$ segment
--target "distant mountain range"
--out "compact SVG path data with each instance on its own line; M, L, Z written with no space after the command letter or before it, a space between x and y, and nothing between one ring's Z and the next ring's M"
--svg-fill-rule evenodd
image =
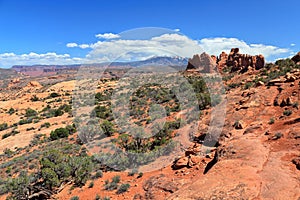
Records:
M140 61L124 62L114 62L110 63L108 62L104 63L100 63L90 64L89 65L94 66L105 67L103 66L118 67L131 67L152 66L166 66L175 67L180 69L183 68L183 69L187 66L188 62L188 58L176 57L170 57L165 56L161 57L154 57L144 60ZM63 70L75 70L81 66L83 66L80 64L77 64L73 65L30 65L32 66L24 65L18 65L12 66L12 70L13 69L18 72L25 72L36 71L51 72L55 72Z

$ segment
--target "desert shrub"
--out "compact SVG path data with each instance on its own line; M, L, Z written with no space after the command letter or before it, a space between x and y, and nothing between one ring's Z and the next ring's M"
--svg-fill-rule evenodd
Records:
M103 132L106 136L110 136L114 133L113 124L107 120L104 120L100 125L100 126L103 131Z
M298 102L294 102L292 105L293 108L297 108L298 110L299 104Z
M69 199L71 200L77 200L81 199L77 196L74 196Z
M42 170L42 175L44 170L43 182L46 184L48 189L60 184L65 181L72 179L76 186L80 186L84 185L90 176L92 169L92 163L90 157L76 156L70 156L68 152L62 152L55 149L51 149L45 153L40 161L41 168Z
M270 124L274 124L275 123L275 119L273 117L271 118L270 119L268 123Z
M103 119L107 119L111 117L112 115L110 108L106 106L96 106L92 114L93 115L94 115L99 118Z
M48 96L51 98L55 98L60 96L61 95L55 92L52 93Z
M57 129L53 130L55 131L51 131L50 135L50 139L52 140L56 140L60 138L64 138L69 136L69 132L68 129L64 128L59 128Z
M97 93L96 93L95 97L96 101L100 102L105 101L111 100L110 99L110 94L104 94L99 92Z
M26 119L22 119L17 123L20 125L22 125L32 123L34 118L30 117Z
M96 179L104 177L103 176L103 172L100 170L96 172L94 176L92 176L92 179Z
M8 114L13 115L11 114L15 113L15 109L14 108L10 108L8 112Z
M133 171L128 172L128 176L133 176L139 171L136 169L131 170Z
M128 191L129 187L130 189L130 184L126 183L127 184L121 184L118 189L117 192L117 194L120 194L125 192Z
M65 113L60 109L55 109L54 112L54 117L57 117L62 115Z
M11 133L6 133L2 135L2 139L3 139L7 138L11 136Z
M35 129L34 127L30 127L25 129L27 130L26 131L36 130Z
M47 185L45 186L51 190L52 190L54 186L55 187L59 186L60 183L58 175L57 175L53 169L49 168L43 168L41 172L43 180L44 180L44 184Z
M68 125L65 127L69 132L69 134L72 134L76 132L77 130L75 124L71 124L73 125Z
M73 106L66 104L64 104L60 106L59 109L60 110L62 110L67 113L71 111L72 107Z
M36 113L38 112L30 108L29 108L27 109L26 110L25 117L33 117L37 116L38 113Z
M0 131L6 130L8 128L8 124L7 123L3 123L1 124L0 125Z
M30 100L34 102L37 101L39 101L39 98L35 95L33 95Z
M283 115L288 116L290 116L292 113L292 111L290 110L284 110Z
M108 179L107 181L106 179L105 184L104 186L105 190L114 190L118 188L118 184L120 181L120 177L121 176L117 175L113 177L111 182L110 183Z
M90 182L88 188L93 188L94 186L94 182L92 182L94 181Z
M48 122L46 122L42 124L41 127L42 128L46 127L44 128L48 128L52 125Z
M228 87L231 89L240 87L241 84L239 83L231 83L227 85L229 86Z
M28 187L31 183L32 179L27 173L23 172L21 172L19 176L16 178L10 178L6 181L5 188L6 186L6 191L11 193L8 197L7 199L26 199L27 195Z
M244 86L244 88L245 90L251 88L253 86L253 82L247 82Z
M140 172L137 177L137 178L141 178L143 176L143 172Z

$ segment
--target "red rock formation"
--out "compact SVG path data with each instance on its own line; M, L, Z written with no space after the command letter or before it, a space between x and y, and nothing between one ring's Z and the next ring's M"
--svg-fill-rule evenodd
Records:
M194 55L192 59L189 59L187 70L191 69L195 69L200 71L204 73L211 73L216 72L217 68L220 72L225 66L230 66L232 72L239 71L241 70L246 71L251 67L254 69L258 70L264 67L265 63L265 60L263 55L257 55L253 56L246 54L242 54L239 52L239 48L232 48L230 54L228 55L224 52L223 52L217 57L213 55L211 56L205 53L199 54Z
M239 52L239 48L233 48L230 53L226 61L226 63L225 65L230 66L232 66L232 72L236 71L243 70L247 71L249 66L250 67L254 68L257 70L263 68L265 64L265 60L263 56L264 55L257 55L253 56L246 54L242 54ZM224 55L223 53L223 58L222 67L224 67L224 62L225 62Z
M192 69L196 69L204 73L211 73L216 72L216 63L211 56L204 52L200 55L198 54L194 55L192 59L189 59L188 65L187 66L187 70Z
M219 70L223 69L226 65L228 57L228 56L229 55L224 52L222 52L218 58L218 62L217 60Z
M300 52L299 52L294 56L293 55L292 59L295 63L299 63L300 61Z

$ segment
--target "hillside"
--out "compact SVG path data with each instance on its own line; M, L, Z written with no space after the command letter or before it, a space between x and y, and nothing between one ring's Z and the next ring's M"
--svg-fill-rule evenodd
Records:
M182 59L156 58L136 64L131 63L129 68L123 64L107 71L98 80L88 76L94 71L83 73L89 78L80 80L77 72L62 71L58 73L35 76L25 75L26 67L16 67L21 73L5 71L9 84L1 89L0 114L0 199L91 199L218 199L300 199L300 128L299 123L300 71L299 54L293 57L266 64L263 55L244 55L237 48L215 57L204 53L188 60ZM187 69L182 71L162 69L164 65L176 68L184 65ZM161 66L162 70L158 71L153 65ZM131 69L141 65L149 67Z

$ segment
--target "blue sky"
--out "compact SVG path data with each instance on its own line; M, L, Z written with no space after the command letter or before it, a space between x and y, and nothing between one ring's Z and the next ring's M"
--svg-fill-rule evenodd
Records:
M299 51L300 39L300 30L298 21L300 16L299 11L300 4L298 0L273 1L269 0L239 1L230 0L224 1L219 0L211 1L192 0L180 1L165 1L159 0L145 1L137 0L119 1L113 0L109 1L93 0L29 0L25 1L15 0L0 0L0 24L1 28L0 35L0 67L10 67L15 64L66 64L107 61L115 58L118 54L122 54L126 51L135 51L137 47L128 42L137 40L137 44L142 45L140 56L123 56L122 60L142 59L161 53L153 50L147 53L143 52L146 46L155 47L155 46L164 47L178 55L191 56L202 49L210 53L216 53L222 50L228 51L229 46L238 46L243 53L263 53L269 61L283 57L287 57ZM161 27L176 31L160 32L165 35L159 36L160 29L147 29L143 32L129 31L131 38L126 37L120 32L143 27ZM171 41L173 41L185 49L185 53L180 52ZM116 52L112 52L116 44ZM110 32L114 37L108 37ZM106 41L107 37L112 40ZM190 49L186 50L190 44Z

